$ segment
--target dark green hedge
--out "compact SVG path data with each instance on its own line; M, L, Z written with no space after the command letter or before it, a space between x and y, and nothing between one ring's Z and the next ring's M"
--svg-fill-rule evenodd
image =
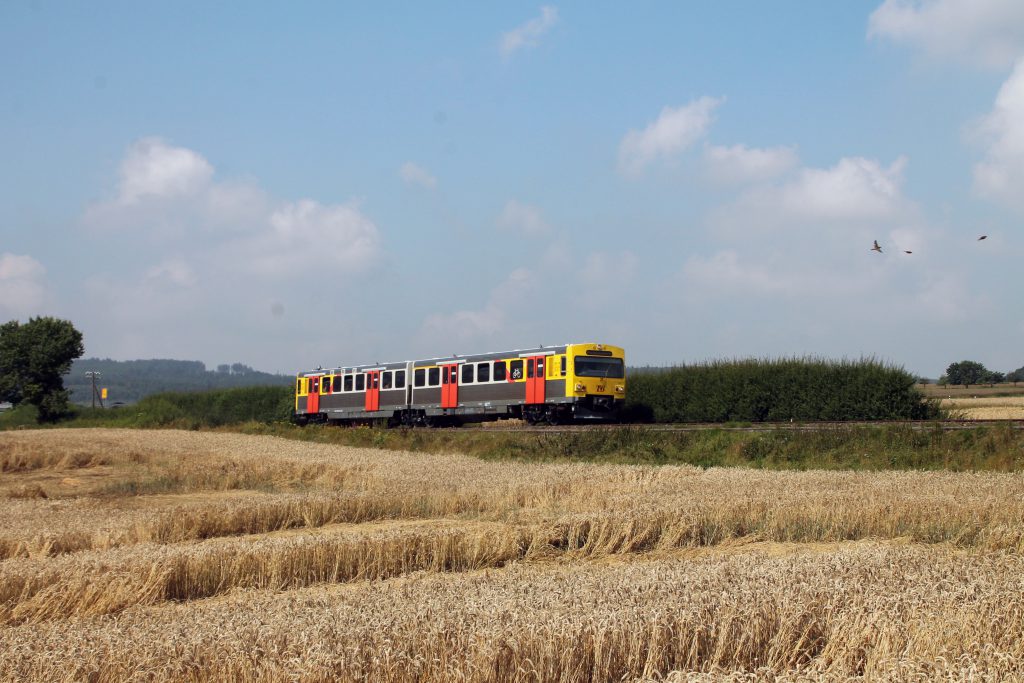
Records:
M814 358L754 359L710 362L655 371L635 370L628 375L627 412L630 419L660 422L742 422L925 419L938 417L937 402L926 400L915 387L915 377L903 369L872 359L833 361Z
M289 419L293 407L294 391L291 386L281 387L251 387L203 392L170 392L148 396L135 405L118 409L130 415L138 426L165 426L214 427L251 421L270 422Z

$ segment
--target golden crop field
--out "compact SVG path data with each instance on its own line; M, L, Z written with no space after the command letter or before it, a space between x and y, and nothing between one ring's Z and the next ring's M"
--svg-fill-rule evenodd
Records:
M941 400L942 407L953 411L953 416L964 419L983 420L1013 420L1024 419L1024 396L979 396L975 397L964 397L946 398Z
M1018 474L799 472L584 464L532 464L362 449L222 433L94 429L0 432L0 681L593 681L1024 680L1024 476Z

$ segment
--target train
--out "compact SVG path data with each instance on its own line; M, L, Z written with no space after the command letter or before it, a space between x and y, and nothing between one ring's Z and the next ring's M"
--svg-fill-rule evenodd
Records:
M384 424L390 427L449 426L506 419L521 419L530 424L564 424L576 422L615 422L620 416L626 397L625 351L620 347L598 343L578 343L438 358L312 370L296 374L294 420L298 424L320 423L341 425Z

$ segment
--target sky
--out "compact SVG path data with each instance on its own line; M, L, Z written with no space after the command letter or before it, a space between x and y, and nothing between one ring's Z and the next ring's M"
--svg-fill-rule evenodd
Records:
M5 0L0 12L0 320L52 315L71 320L84 334L86 355L115 359L172 358L247 365L275 372L588 341L624 346L630 366L753 357L876 358L933 378L964 358L1004 372L1024 366L1024 241L1024 4L1016 0L923 0L612 3L238 3L36 2Z

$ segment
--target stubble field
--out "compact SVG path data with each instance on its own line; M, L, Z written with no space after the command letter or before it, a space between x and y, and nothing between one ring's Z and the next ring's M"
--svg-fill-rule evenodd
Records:
M1019 474L884 472L777 472L741 469L487 462L463 456L412 454L221 433L95 429L0 432L0 680L461 681L774 680L1024 680L1024 478Z

